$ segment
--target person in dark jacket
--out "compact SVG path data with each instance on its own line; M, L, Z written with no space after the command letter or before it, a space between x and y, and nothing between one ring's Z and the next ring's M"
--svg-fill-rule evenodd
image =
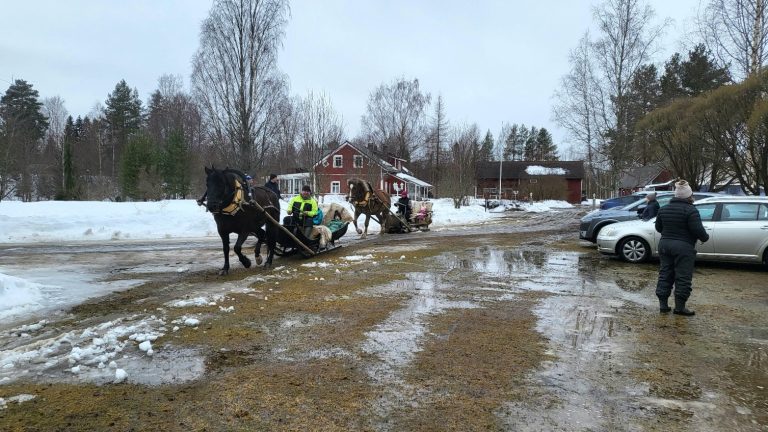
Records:
M400 192L400 197L395 204L398 212L404 217L406 221L410 221L411 211L410 201L407 189L402 189Z
M665 313L671 310L668 304L668 299L674 287L675 303L674 314L686 316L693 316L695 312L686 308L686 303L690 296L692 288L692 279L696 254L695 246L697 239L705 243L709 238L701 220L699 212L693 205L692 189L685 180L680 180L675 185L675 193L669 204L659 210L655 223L655 229L662 234L658 245L660 260L660 268L656 291L659 302L660 312Z
M655 192L653 192L646 195L646 206L641 214L641 218L643 221L647 221L653 218L658 214L660 207L659 203L656 199L657 196Z
M278 184L278 177L275 173L271 174L270 173L269 180L265 183L264 187L270 190L276 194L279 200L280 198L281 200L281 195Z

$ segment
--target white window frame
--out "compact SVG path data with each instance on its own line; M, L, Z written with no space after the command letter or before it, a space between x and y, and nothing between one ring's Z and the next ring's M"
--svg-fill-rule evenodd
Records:
M363 168L363 156L359 155L354 155L353 158L353 168Z
M341 155L334 155L333 163L333 167L336 168L343 168L343 156Z
M333 194L340 194L340 181L332 181L330 184L330 192Z

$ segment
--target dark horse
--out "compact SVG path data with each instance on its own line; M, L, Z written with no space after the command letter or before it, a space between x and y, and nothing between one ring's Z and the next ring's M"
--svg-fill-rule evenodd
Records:
M258 239L254 252L257 265L262 263L260 254L262 243L266 240L268 251L265 266L271 266L276 244L277 232L278 228L268 221L265 212L269 214L274 220L278 220L280 212L280 206L278 198L273 192L265 188L259 187L252 189L251 203L244 200L247 183L242 172L232 169L220 170L206 167L206 194L197 202L202 205L206 198L205 207L213 214L222 243L224 258L224 265L218 274L223 275L228 274L229 266L230 234L235 232L238 236L233 248L241 263L247 268L251 267L251 262L242 252L242 246L249 235L255 235ZM266 223L266 231L262 228Z
M381 232L385 232L385 224L391 203L389 195L382 190L375 190L369 182L356 178L348 180L349 192L347 201L354 205L355 211L353 222L358 234L361 234L361 238L366 238L369 222L372 216L381 226ZM359 229L357 225L357 220L361 213L366 215L364 226L364 230Z

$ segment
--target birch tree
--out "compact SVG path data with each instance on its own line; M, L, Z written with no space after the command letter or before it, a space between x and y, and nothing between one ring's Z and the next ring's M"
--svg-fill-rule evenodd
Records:
M216 0L208 16L202 24L199 47L193 59L192 84L210 131L211 138L221 150L222 156L248 171L257 171L261 168L270 145L272 135L278 129L281 99L287 92L286 77L277 70L278 51L282 44L289 13L288 0Z
M768 23L766 15L766 0L709 0L698 17L698 29L706 45L718 58L722 64L731 64L734 69L732 72L735 77L743 79L749 76L758 74L768 58Z

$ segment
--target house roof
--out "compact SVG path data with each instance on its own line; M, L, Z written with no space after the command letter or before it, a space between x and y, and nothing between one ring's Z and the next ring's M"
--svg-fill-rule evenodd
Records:
M339 146L326 152L313 167L313 169L345 146L349 146L370 160L379 165L388 173L395 173L400 171L395 167L371 151L354 145L348 141L345 141Z
M584 177L584 165L582 161L501 161L502 179L519 179L538 178L544 176L581 179ZM495 162L490 162L480 163L478 167L478 178L485 179L499 179L499 161Z
M395 174L395 176L407 182L413 183L417 185L423 187L430 188L433 186L432 185L412 176L401 172L402 173L399 173Z
M651 183L663 171L663 167L658 164L653 164L635 168L630 170L622 176L619 182L619 188L626 189L630 189L638 187L643 187Z

